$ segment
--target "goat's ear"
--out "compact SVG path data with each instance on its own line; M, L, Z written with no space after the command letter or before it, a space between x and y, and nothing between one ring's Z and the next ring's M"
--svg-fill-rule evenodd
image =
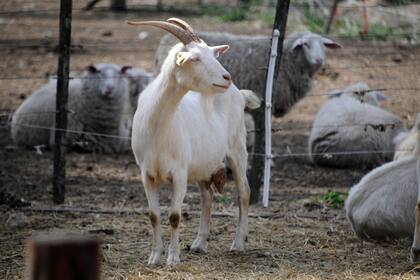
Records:
M124 66L122 66L120 71L122 75L123 74L126 74L128 70L132 69L132 66L126 65Z
M338 43L330 39L323 37L322 38L322 42L324 45L326 47L330 49L343 48L341 47L343 46Z
M210 48L214 51L214 53L216 58L220 56L219 55L227 52L229 48L229 45L221 45L219 46L214 46Z
M181 66L185 64L186 62L190 61L199 60L198 55L188 51L181 51L176 54L176 64L179 66Z
M95 73L99 72L97 68L93 65L90 65L86 67L86 70L91 73Z

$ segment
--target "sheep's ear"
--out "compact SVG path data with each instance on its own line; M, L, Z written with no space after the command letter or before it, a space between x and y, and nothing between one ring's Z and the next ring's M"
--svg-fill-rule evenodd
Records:
M324 45L326 47L330 49L342 48L342 46L338 43L330 39L323 37L322 38L322 42Z
M379 91L378 91L374 93L376 94L375 95L378 101L386 101L390 98L383 93Z
M343 92L340 90L334 90L328 93L328 99L330 99L334 98L339 97L341 96Z
M120 71L122 74L126 74L128 70L132 69L132 66L126 65L124 66L122 66Z
M215 46L211 47L211 48L214 52L216 58L219 57L220 54L226 53L229 49L229 45L221 45L219 46Z
M189 61L193 61L198 60L198 55L191 53L193 52L185 51L181 51L176 54L176 63L178 66L182 66L183 65L187 62Z
M295 40L292 46L293 51L294 50L299 47L301 47L305 42L306 41L302 38L299 38Z
M97 68L93 65L90 65L86 67L86 70L90 72L91 73L95 73L99 72Z

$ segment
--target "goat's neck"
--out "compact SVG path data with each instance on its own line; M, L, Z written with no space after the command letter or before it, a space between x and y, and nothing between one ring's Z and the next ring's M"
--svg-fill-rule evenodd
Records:
M160 129L167 126L173 118L177 108L181 100L188 91L187 89L179 85L176 81L173 75L168 78L164 80L163 75L161 75L156 78L160 80L156 81L160 84L160 89L154 93L156 100L154 108L150 118L151 126L156 129Z

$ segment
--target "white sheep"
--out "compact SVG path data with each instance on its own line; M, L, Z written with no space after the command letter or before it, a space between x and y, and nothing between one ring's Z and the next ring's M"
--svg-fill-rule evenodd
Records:
M134 109L137 108L137 103L139 95L153 79L153 74L142 69L138 68L130 68L126 71L125 72L127 77L129 81L130 87L130 103Z
M70 80L69 84L68 115L68 131L66 135L66 143L72 146L75 142L83 143L82 148L89 151L106 152L120 152L129 150L132 117L134 109L130 109L128 80L124 75L128 67L123 67L113 64L99 64L95 66L88 66L81 76ZM29 147L40 145L49 145L54 143L55 110L57 78L51 78L48 83L35 92L26 100L20 106L13 115L11 126L12 139L19 145ZM103 136L98 134L114 135L114 137ZM88 133L74 133L70 131L80 131Z
M326 103L321 109L315 118L308 143L308 148L311 159L315 164L336 167L344 167L371 168L392 160L394 150L393 139L400 132L405 131L405 127L403 121L397 116L379 107L379 101L386 99L382 92L374 91L370 91L369 87L363 83L357 83L341 91L331 93L330 99Z
M273 87L273 114L278 117L285 115L292 107L296 103L312 90L314 75L325 63L326 59L325 48L335 49L341 47L339 44L329 39L310 32L298 32L290 35L285 39L284 44L281 66L278 77L275 81ZM265 93L265 78L271 45L271 37L267 36L256 36L236 35L228 33L212 32L199 32L197 35L209 44L217 45L222 44L229 44L231 51L220 58L221 64L232 74L236 86L252 90L261 96ZM161 39L159 47L156 52L155 59L156 69L159 69L167 55L168 51L174 44L174 40L171 36L167 35Z
M414 126L409 132L402 132L397 135L394 139L393 141L395 146L395 149L394 160L399 160L408 156L409 156L413 155L415 148L417 140L417 132Z
M247 157L246 144L246 133L244 121L244 110L247 101L254 98L252 92L244 91L240 92L232 83L230 75L215 58L229 49L228 45L210 47L195 34L190 26L181 20L171 18L167 22L153 21L139 22L130 24L147 25L159 27L171 33L181 41L170 50L159 74L140 95L138 108L133 119L132 146L136 161L139 166L150 209L150 218L153 230L152 251L148 263L154 265L159 263L163 247L160 226L159 187L164 183L171 184L173 193L170 210L171 240L168 252L167 265L175 265L180 262L179 229L181 214L181 207L187 188L187 182L198 183L201 193L201 205L202 209L198 234L191 247L192 251L207 252L207 241L211 214L212 190L210 186L213 182L219 190L224 186L221 180L223 172L223 161L226 157L235 177L235 182L238 189L239 223L231 250L243 251L248 229L248 210L250 191L246 176Z
M385 164L373 170L363 177L360 182L351 189L345 204L346 213L354 231L360 238L369 240L373 239L382 240L393 238L414 238L411 254L412 261L417 262L420 260L420 231L416 229L420 219L419 212L420 198L418 197L419 191L420 165L419 167L420 151L420 138L416 138L416 151L413 156L406 157L402 159ZM417 133L420 129L420 113L417 117L415 129Z

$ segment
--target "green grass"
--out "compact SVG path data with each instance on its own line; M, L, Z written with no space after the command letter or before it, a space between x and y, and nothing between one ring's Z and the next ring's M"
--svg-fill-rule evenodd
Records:
M215 17L222 21L227 22L235 22L247 20L256 20L254 19L262 20L270 26L272 26L274 19L274 4L270 2L271 8L267 10L262 10L262 6L263 7L267 5L264 0L251 0L246 4L239 4L235 6L228 7L220 5L201 5L200 7L203 14L209 16Z
M362 29L362 23L355 21L350 20L343 18L345 19L339 19L338 24L334 21L331 27L331 34L335 34L341 36L358 37L363 40L380 40L385 41L392 37L398 37L399 31L394 28L382 24L376 23L369 25L369 33L365 36L359 33ZM307 27L309 31L317 33L323 33L325 28L326 22L326 18L314 13L309 9L306 9L304 13L304 23Z
M221 203L225 205L225 206L229 206L231 203L232 202L231 195L225 192L224 194L223 192L223 194L219 196L215 196L214 201L215 199L215 202Z
M242 21L247 19L248 13L248 7L244 6L232 7L225 7L217 5L202 5L201 10L205 16L206 15L216 17L220 19L222 21L229 22Z
M307 8L304 12L304 23L311 32L318 33L323 33L326 22L325 21L326 19L310 11L311 10Z

